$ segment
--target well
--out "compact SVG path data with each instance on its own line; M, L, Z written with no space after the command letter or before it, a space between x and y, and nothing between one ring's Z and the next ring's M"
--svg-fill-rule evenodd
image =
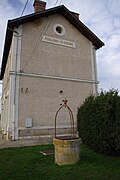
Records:
M78 162L80 158L80 138L75 135L74 132L74 120L72 111L68 105L67 106L67 101L66 99L62 101L65 103L60 107L55 116L55 138L53 139L53 143L55 147L55 163L57 163L59 165L69 165L74 164ZM71 125L71 132L72 132L71 136L67 137L68 136L62 137L57 137L56 132L56 126L57 116L59 112L63 107L67 108L69 112Z

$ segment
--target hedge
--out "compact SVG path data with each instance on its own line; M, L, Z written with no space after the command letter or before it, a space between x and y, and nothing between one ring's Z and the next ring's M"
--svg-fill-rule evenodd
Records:
M99 96L95 97L96 96L89 96L82 105L78 108L77 119L77 125L78 131L83 143L90 146L93 149L98 152L99 152L103 153L107 155L111 155L120 156L120 97L117 90L111 90L108 92L104 92L102 91Z

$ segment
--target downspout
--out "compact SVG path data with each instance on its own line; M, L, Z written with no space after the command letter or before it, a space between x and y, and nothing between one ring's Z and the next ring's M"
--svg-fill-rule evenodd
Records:
M96 58L96 50L94 46L93 50L93 54L94 66L95 80L96 81L98 81L97 71ZM98 96L98 84L95 84L95 95Z
M17 67L18 53L18 44L19 38L18 40L19 36L19 33L16 31L12 29L8 28L9 30L16 34L17 35L13 35L17 38L16 46L16 50L15 61L15 67L14 82L14 94L13 109L13 123L12 121L13 125L13 133L12 140L15 141L16 139L15 134L15 130L16 126L15 128L16 114L16 87L17 73Z

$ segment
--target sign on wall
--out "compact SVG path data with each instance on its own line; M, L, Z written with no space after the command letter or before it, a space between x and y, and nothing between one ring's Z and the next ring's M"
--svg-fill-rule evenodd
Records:
M62 39L52 37L44 35L42 38L42 41L45 42L46 42L59 45L68 47L72 48L76 48L76 46L74 42Z

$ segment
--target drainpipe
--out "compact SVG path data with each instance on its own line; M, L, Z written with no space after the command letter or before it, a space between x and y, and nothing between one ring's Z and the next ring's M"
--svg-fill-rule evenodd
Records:
M95 81L98 81L97 72L97 67L96 63L97 65L96 58L96 51L94 47L93 49L93 53L94 65L94 69L95 77ZM98 96L98 84L95 84L95 95Z
M16 50L15 61L15 67L14 82L14 94L13 109L13 123L12 121L13 125L13 133L12 140L15 141L16 140L15 131L16 126L15 128L16 114L16 87L17 73L17 67L18 53L18 44L19 38L18 40L19 36L19 33L16 31L12 29L8 28L9 30L16 34L17 35L13 35L17 38L16 46Z

